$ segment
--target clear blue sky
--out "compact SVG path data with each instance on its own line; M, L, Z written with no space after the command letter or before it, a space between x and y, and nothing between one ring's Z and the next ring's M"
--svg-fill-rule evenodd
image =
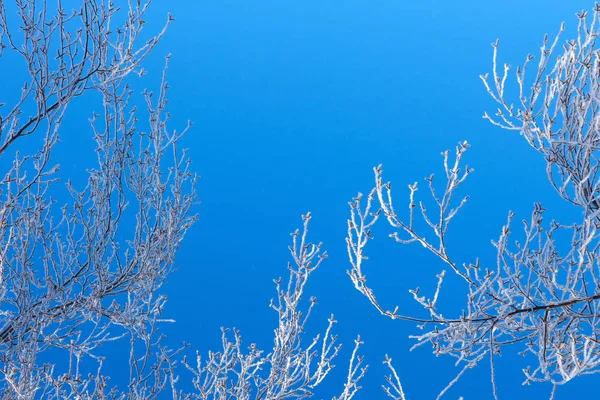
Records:
M502 131L481 118L483 112L496 110L478 76L491 70L491 41L501 38L500 59L516 66L531 52L537 56L544 33L556 34L562 20L567 23L567 38L578 24L574 14L594 5L592 1L524 0L484 1L466 0L278 1L157 1L152 5L145 29L158 31L170 11L177 19L145 65L148 75L136 79L135 87L157 89L165 54L173 53L169 72L171 127L181 129L189 118L196 124L184 141L199 174L200 220L188 233L178 258L179 271L170 276L163 290L169 297L165 316L176 318L177 324L163 328L173 348L186 340L203 353L220 349L220 326L239 328L246 343L257 342L265 351L270 348L277 315L267 306L275 291L272 279L287 274L289 233L301 226L300 214L312 211L311 240L322 241L330 256L314 276L305 295L318 297L319 304L310 321L309 337L325 329L330 312L340 321L335 328L344 347L337 360L337 369L317 393L320 399L341 393L348 360L357 333L366 341L362 349L370 368L358 399L383 398L384 353L391 356L410 399L432 399L455 375L452 358L436 358L428 345L411 352L409 335L419 333L411 323L385 320L353 287L345 271L350 267L345 250L347 203L359 191L367 192L373 185L372 167L383 162L386 178L395 184L396 201L404 208L407 184L442 171L440 152L466 139L472 144L465 161L475 169L463 190L472 196L463 212L455 219L448 246L457 262L493 262L494 250L489 241L498 237L509 210L517 212L517 221L529 217L534 202L541 200L548 209L547 218L572 218L574 211L555 194L547 181L543 159L516 133ZM369 249L368 278L384 304L399 305L409 314L421 315L407 290L418 286L429 290L443 265L420 246L398 246L386 237L389 231L382 222ZM497 364L500 398L523 399L547 397L550 385L520 386L527 361L515 354L520 348L507 349ZM491 399L488 359L476 369L467 373L446 398ZM597 377L580 378L558 390L558 399L582 398L597 385ZM460 313L463 300L450 290L442 294L447 316ZM77 155L71 151L79 144L65 133L59 151L77 168ZM73 110L65 127L78 124ZM116 376L119 366L107 364ZM84 104L77 104L74 110L87 110ZM182 371L182 383L189 377Z

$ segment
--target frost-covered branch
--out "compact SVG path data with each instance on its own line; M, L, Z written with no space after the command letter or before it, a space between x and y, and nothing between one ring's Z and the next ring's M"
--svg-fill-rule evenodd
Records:
M500 105L495 118L485 114L485 118L504 129L520 131L528 143L546 158L549 180L562 198L581 209L581 221L567 226L552 220L548 225L543 220L545 209L536 203L530 219L523 221L523 232L516 241L511 241L514 213L509 212L508 219L497 240L492 242L496 250L495 265L483 266L478 261L460 266L449 254L445 240L450 222L464 205L467 198L454 202L455 191L472 170L460 166L467 142L458 145L454 166L448 166L448 152L444 153L445 191L438 193L433 184L433 176L427 178L431 197L437 207L434 218L422 204L414 199L418 184L409 185L408 215L403 219L394 207L390 183L382 184L382 167L375 168L375 185L363 206L361 194L350 203L347 244L351 267L349 274L355 286L383 314L391 318L417 322L425 332L415 337L417 347L431 342L436 355L452 355L463 368L456 378L485 358L490 359L493 396L498 397L495 379L495 360L505 348L515 348L523 354L532 354L537 361L524 369L525 382L551 382L555 388L580 375L600 373L600 351L598 347L600 332L600 280L599 194L600 190L598 151L600 124L600 60L595 44L599 33L600 5L596 5L589 23L587 11L579 14L578 38L564 44L562 54L557 55L560 34L552 41L545 37L538 66L530 87L525 73L534 56L529 56L523 66L517 69L518 105L508 100L507 76L511 66L505 65L501 74L497 69L498 42L493 44L493 78L490 84L487 74L481 77L489 94ZM438 274L435 292L429 298L416 289L411 292L414 299L424 310L426 316L411 316L380 304L367 282L365 272L365 246L371 238L371 229L381 212L396 231L391 236L401 244L418 243L442 260L465 283L466 295L463 310L447 318L438 309L438 300L443 290L444 271ZM433 240L425 237L431 233L416 228L414 222L417 205L422 219L433 236ZM570 236L570 240L564 244L564 232Z
M303 231L292 232L292 244L289 248L294 263L288 263L289 277L285 284L281 278L276 280L277 299L271 301L271 306L278 314L278 324L274 332L274 348L267 354L252 343L247 349L243 349L240 332L233 329L233 340L228 338L229 329L223 329L222 339L223 349L219 352L210 352L205 360L197 353L194 367L185 359L183 363L194 376L193 381L196 392L181 398L204 399L224 398L247 399L302 399L312 397L314 388L320 385L334 367L333 361L341 350L341 344L336 346L337 336L331 333L332 327L337 321L331 316L323 336L319 335L304 344L305 328L307 321L317 300L313 296L306 305L301 301L308 278L320 265L327 256L327 252L321 252L321 244L314 244L307 241L308 225L312 214L303 215L304 226ZM351 400L360 388L358 384L368 368L362 366L363 358L357 354L361 342L360 337L355 340L355 347L350 359L348 374L344 389L341 395L332 399Z

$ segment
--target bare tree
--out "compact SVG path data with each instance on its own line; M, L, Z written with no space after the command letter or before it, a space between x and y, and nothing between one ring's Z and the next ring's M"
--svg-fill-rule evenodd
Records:
M445 178L441 191L431 175L426 181L436 206L432 214L416 197L418 184L409 185L408 217L402 219L392 201L391 184L383 182L381 165L375 169L375 185L363 203L361 193L350 203L351 215L348 225L347 247L352 267L349 274L356 288L383 314L391 318L416 322L426 332L415 337L418 346L431 342L436 355L452 355L463 368L440 396L468 369L488 358L491 368L491 379L494 397L498 398L495 376L495 358L507 347L516 347L523 355L532 354L535 364L524 367L525 383L552 382L552 399L557 387L578 376L600 372L600 286L598 265L600 260L600 189L598 152L600 140L600 56L595 46L599 33L600 5L596 5L590 23L586 11L579 14L578 39L565 42L562 54L557 54L562 27L552 43L545 36L537 69L529 87L525 73L534 56L529 55L522 67L517 68L518 100L515 105L506 97L505 86L510 67L505 64L501 75L497 71L497 42L493 44L493 80L489 83L487 74L481 77L488 92L500 106L495 117L483 116L496 125L506 129L519 131L529 144L546 158L548 179L562 198L582 210L580 222L566 226L553 220L546 228L543 223L544 207L536 203L529 221L523 221L524 237L512 245L509 240L514 213L510 213L498 240L493 243L497 252L496 265L461 264L451 257L445 244L450 222L467 201L467 197L457 200L456 191L473 170L462 166L462 159L468 147L467 141L458 145L454 163L450 163L448 151L443 153ZM417 289L410 293L425 311L423 316L404 315L398 307L389 308L379 303L364 274L365 246L371 237L371 228L381 215L398 231L390 235L402 244L418 243L437 256L465 283L467 291L464 309L452 317L443 316L437 303L447 271L438 273L436 291L424 297ZM434 240L426 239L425 233L413 223L418 213L433 233ZM561 231L566 231L572 237L566 246L559 241Z
M166 298L156 293L171 269L176 251L187 230L197 218L190 211L195 202L194 181L185 152L177 151L177 143L188 128L179 133L167 129L169 114L165 112L167 84L164 73L157 98L148 92L144 93L148 118L147 130L136 129L138 111L130 103L132 92L125 79L133 72L143 73L139 64L155 46L172 20L170 16L161 32L144 42L139 41L148 4L133 0L124 11L110 1L83 0L77 10L64 10L60 0L55 10L44 1L25 0L10 4L0 1L0 55L12 66L21 65L28 75L17 97L4 93L6 101L0 107L0 157L14 157L0 183L0 391L2 399L65 398L117 398L117 390L109 388L101 369L103 358L96 355L97 346L127 336L132 344L129 359L129 387L122 393L129 398L154 398L167 384L165 377L174 364L177 351L169 351L161 345L157 330ZM97 166L89 171L88 183L67 181L61 188L72 200L60 205L53 197L59 193L59 165L52 161L52 153L60 139L67 141L76 132L61 132L61 124L72 99L92 91L101 95L102 112L94 114L90 121L97 154ZM39 356L49 350L64 352L70 361L68 365L40 364ZM128 241L122 240L123 230L119 224L125 218L136 223ZM84 362L98 365L96 374L85 374Z

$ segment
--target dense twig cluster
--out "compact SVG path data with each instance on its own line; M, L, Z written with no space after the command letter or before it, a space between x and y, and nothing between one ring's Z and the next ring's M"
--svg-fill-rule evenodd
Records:
M233 329L233 340L228 337L230 329L223 329L222 338L223 348L221 352L210 352L205 361L198 352L194 366L185 359L183 363L194 375L193 383L197 393L183 397L198 399L228 398L241 399L282 399L286 398L301 399L312 397L314 388L321 384L334 366L332 362L339 352L341 345L336 345L337 337L330 332L336 321L332 314L322 339L317 335L307 346L302 343L306 323L316 302L315 297L311 298L307 307L302 304L301 300L308 278L320 265L327 256L326 252L321 252L321 244L315 245L307 241L308 224L311 217L309 213L303 217L304 225L302 233L297 231L292 234L293 243L290 250L294 263L287 265L290 273L286 284L281 278L276 280L277 299L271 301L271 307L278 313L278 326L274 331L274 345L272 351L265 355L252 343L245 352L241 345L241 336L238 330ZM357 355L361 342L360 337L356 339L347 375L347 379L343 392L333 400L351 400L360 388L358 384L368 368L362 367L363 358Z
M138 44L148 3L131 2L125 19L117 24L123 13L112 2L82 1L78 10L52 9L44 2L29 0L8 4L0 1L0 55L14 65L23 63L29 75L12 105L2 104L0 115L0 155L15 158L0 184L1 221L0 296L0 391L5 399L60 398L115 398L118 393L107 385L108 378L101 371L103 359L95 353L99 345L125 337L130 339L129 387L125 392L130 398L154 398L165 386L165 375L173 366L176 353L162 347L157 331L165 299L156 293L170 270L180 241L196 218L189 211L195 202L194 181L185 152L177 151L177 143L184 133L171 132L167 129L166 96L167 84L164 74L158 97L145 93L149 123L147 132L136 131L137 109L129 105L132 92L124 80L131 72L140 71L140 63L163 35L171 17L161 32L142 44ZM51 155L60 138L66 141L76 132L61 132L61 124L71 100L89 91L101 94L103 110L90 120L96 149L98 167L88 170L87 184L65 182L70 202L60 205L52 197L60 177L58 164L53 164ZM67 352L69 366L38 363L39 356L51 349ZM119 221L134 217L135 225L130 241L123 241ZM82 373L85 359L99 366L96 374ZM43 139L41 147L22 139L31 135ZM27 151L25 156L8 151L16 146Z

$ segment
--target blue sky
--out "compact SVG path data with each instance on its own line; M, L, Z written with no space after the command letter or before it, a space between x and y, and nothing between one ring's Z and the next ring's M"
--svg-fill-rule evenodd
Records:
M144 86L157 86L163 55L173 53L169 75L172 128L190 118L196 124L185 141L200 176L200 221L188 234L177 262L181 269L170 277L164 289L169 296L167 312L179 322L166 330L174 346L185 339L202 352L220 347L219 326L238 327L247 343L256 342L264 349L271 345L277 315L267 306L275 292L272 279L287 274L289 233L301 225L300 214L312 210L311 239L323 242L330 256L315 275L305 294L317 296L319 304L310 326L311 335L325 328L327 315L334 313L339 322L336 329L345 348L337 361L338 369L317 394L320 399L339 394L354 337L359 333L365 342L363 353L370 368L358 398L383 398L384 353L392 356L409 398L433 398L456 374L452 359L434 357L426 346L409 353L409 334L419 333L411 323L386 320L355 290L345 272L349 267L344 242L349 200L359 191L367 192L373 185L372 167L383 162L386 178L394 182L400 202L406 185L441 170L441 151L453 148L458 141L467 140L472 144L465 161L476 170L463 190L471 195L467 209L455 220L449 243L453 256L462 263L480 257L491 262L494 252L489 240L496 239L510 209L521 218L529 217L534 201L543 201L549 210L547 219L572 211L552 190L545 176L543 161L517 133L501 131L480 118L483 112L496 109L477 76L491 70L491 41L501 38L500 59L516 66L529 53L538 53L544 33L554 34L565 20L568 35L576 25L575 13L594 5L588 1L403 1L286 2L264 1L168 2L154 4L147 29L157 28L169 11L178 19L148 62ZM407 290L418 286L429 288L443 265L418 245L401 247L386 238L388 231L382 223L371 246L368 275L381 300L400 305L408 312L419 313ZM530 398L548 395L549 386L521 387L526 364L514 351L508 351L497 365L500 398ZM488 362L469 372L447 397L486 398L491 396ZM558 390L559 399L582 397L595 378L589 376ZM445 293L445 301L452 301L452 293Z
M286 275L291 231L301 227L303 212L312 211L310 238L323 243L330 256L308 285L306 296L316 295L319 303L309 325L309 337L325 329L330 312L340 321L335 328L344 347L337 361L337 369L317 392L318 398L330 398L341 393L348 359L357 333L365 342L362 351L370 367L358 398L385 398L380 387L387 372L381 362L389 353L410 399L433 398L456 374L452 358L435 358L427 345L411 352L409 335L419 333L411 323L385 320L353 287L345 271L350 268L345 247L347 203L359 191L368 192L373 184L372 168L382 162L386 179L393 181L398 203L406 202L406 185L433 173L442 174L441 152L466 139L472 146L464 158L475 169L462 190L471 197L467 206L452 224L448 245L452 256L461 263L474 261L476 256L493 263L494 250L489 241L498 237L509 210L517 212L517 221L529 217L534 202L541 201L548 208L547 217L570 221L576 213L554 193L546 178L544 160L515 132L502 131L481 118L483 112L496 110L478 76L491 70L492 42L500 38L500 60L516 66L531 52L537 56L544 33L556 34L562 20L568 25L565 37L571 37L577 23L575 13L594 6L592 1L524 0L484 1L383 0L363 1L193 1L154 2L145 29L158 31L170 11L177 19L144 66L150 73L134 81L135 88L158 89L165 54L173 53L169 70L171 127L181 129L189 118L195 125L184 140L199 176L200 220L187 235L176 263L181 269L170 276L162 291L170 297L165 314L178 322L163 329L172 348L186 341L203 353L220 348L220 326L239 328L247 345L254 341L268 351L277 315L267 305L276 292L271 279ZM429 290L443 265L420 246L400 246L387 239L388 230L381 220L369 249L368 277L379 298L388 305L400 305L406 312L421 315L407 290L418 286ZM500 398L522 399L548 396L549 385L520 386L527 361L516 355L520 348L506 350L497 365ZM58 152L65 174L80 167L86 156L75 151L86 139L69 138L68 128L87 127L87 120L77 120L78 111L89 111L81 101L72 108ZM488 360L466 374L446 398L491 398ZM557 391L558 398L582 398L596 383L597 377L579 378ZM441 298L459 314L463 300L449 290ZM516 89L514 77L509 88Z

